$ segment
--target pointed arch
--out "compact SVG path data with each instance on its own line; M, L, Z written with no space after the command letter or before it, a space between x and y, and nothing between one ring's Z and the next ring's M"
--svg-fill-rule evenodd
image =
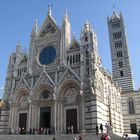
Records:
M37 101L38 101L42 98L40 97L44 95L41 95L44 93L42 92L48 91L49 91L49 92L51 95L51 97L54 92L54 89L52 85L48 84L42 84L38 86L34 89L32 96L32 100Z
M73 79L72 79L68 78L70 79L65 80L61 83L60 84L58 87L58 92L57 96L59 97L63 97L66 95L64 95L66 91L70 88L75 88L79 93L80 89L80 84L77 80Z
M13 101L17 103L20 102L25 102L25 98L27 102L27 98L29 97L29 90L27 88L23 87L22 87L17 90L12 98Z

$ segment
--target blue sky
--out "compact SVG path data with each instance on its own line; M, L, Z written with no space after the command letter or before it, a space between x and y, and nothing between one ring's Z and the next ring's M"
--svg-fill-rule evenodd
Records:
M100 54L102 59L103 65L111 72L111 57L110 53L108 33L107 22L107 16L111 15L113 11L113 2L116 5L115 10L118 12L122 12L124 18L127 36L127 40L128 44L131 63L135 86L137 90L140 84L140 78L139 74L140 70L140 42L139 44L140 36L140 15L139 17L140 9L140 0L82 0L1 0L0 3L0 50L0 95L1 97L2 89L3 85L4 87L7 68L8 61L10 53L14 50L19 40L24 50L29 48L30 34L33 26L36 19L38 19L38 23L40 28L47 14L48 7L49 3L53 5L52 12L54 18L59 26L61 26L62 19L64 15L66 7L67 8L71 23L72 30L75 34L78 40L80 36L80 31L84 23L87 19L91 23L94 30L97 34Z

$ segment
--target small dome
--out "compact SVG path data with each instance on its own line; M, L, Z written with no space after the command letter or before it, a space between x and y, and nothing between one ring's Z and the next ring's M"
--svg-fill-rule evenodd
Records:
M22 58L21 63L26 63L27 61L27 56L24 54Z
M71 49L75 49L80 48L80 47L79 43L74 37L71 42L70 49L71 51Z

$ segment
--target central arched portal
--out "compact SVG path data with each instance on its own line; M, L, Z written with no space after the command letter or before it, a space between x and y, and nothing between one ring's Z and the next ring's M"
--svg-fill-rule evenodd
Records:
M65 122L66 132L67 134L72 133L76 134L77 132L78 134L79 124L79 95L78 91L75 87L72 87L68 88L65 92L64 96L65 100L65 105L64 103L65 109L65 118L66 122L65 120L66 124Z
M76 134L77 132L77 108L73 108L71 109L67 109L66 112L66 122L67 134L72 133Z
M41 93L40 100L40 108L39 117L40 115L39 120L39 128L47 129L50 130L52 126L51 121L52 123L52 114L51 116L52 112L52 107L51 102L52 98L52 94L49 90L45 90Z

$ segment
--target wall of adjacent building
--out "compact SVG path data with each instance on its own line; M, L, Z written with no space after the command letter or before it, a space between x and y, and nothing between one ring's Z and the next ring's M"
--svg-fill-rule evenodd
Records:
M125 92L122 94L122 105L123 115L124 127L124 131L127 133L131 133L131 129L130 124L136 124L137 128L137 131L140 130L140 89L139 91L135 91ZM130 98L133 99L134 107L134 114L130 114L129 110L129 106L128 102Z

